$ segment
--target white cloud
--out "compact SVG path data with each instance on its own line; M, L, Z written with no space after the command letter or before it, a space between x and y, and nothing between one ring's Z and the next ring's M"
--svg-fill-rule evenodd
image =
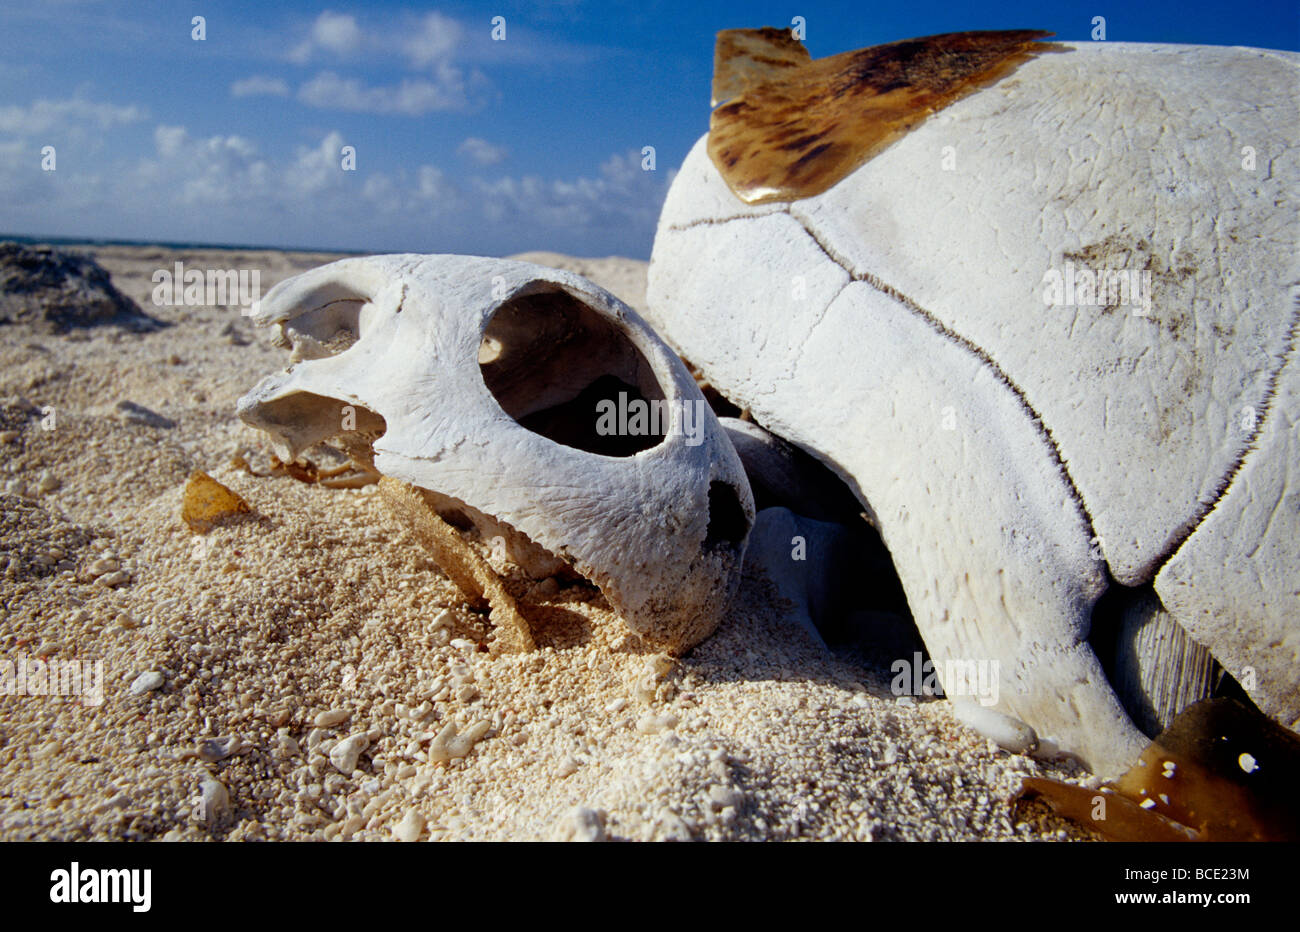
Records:
M404 199L397 186L389 176L381 172L368 175L362 187L362 197L381 213L396 213L401 209Z
M287 97L291 93L287 82L281 79L262 76L251 76L245 79L233 82L230 89L233 97L259 96L272 96Z
M419 116L429 112L463 109L470 105L459 70L447 66L436 83L422 78L404 80L396 86L369 86L356 79L345 79L333 72L322 72L299 88L298 100L317 108L384 114Z
M323 48L333 51L345 52L354 48L361 42L361 32L354 17L344 14L334 14L326 10L317 19L312 28L312 39Z
M177 201L184 206L221 205L264 197L274 191L271 166L261 157L258 148L252 141L237 135L217 135L198 139L191 137L185 127L158 125L153 133L157 158L144 160L136 169L131 180L137 186L135 190L119 191L115 198L125 197L134 198L149 197L156 201L161 190L178 191Z
M430 12L418 20L405 16L364 31L352 15L325 11L314 20L305 38L293 46L287 58L301 65L315 60L357 56L361 54L400 55L416 70L431 68L450 60L465 42L466 28L455 19L437 12Z
M134 105L126 106L93 102L80 99L58 100L41 99L34 102L28 107L13 105L0 108L0 131L23 136L34 136L78 126L90 125L102 130L143 120L148 112Z
M160 125L154 131L155 148L162 157L172 157L180 151L188 140L188 134L184 127Z
M504 160L508 153L506 149L492 144L483 139L476 137L469 137L458 147L457 152L480 165L492 165L497 164Z
M305 39L293 47L288 59L301 64L326 61L329 67L298 87L297 100L312 107L355 112L417 116L431 112L473 109L491 92L491 83L478 68L462 69L456 59L469 47L467 28L458 20L434 11L417 18L409 14L366 20L364 29L353 16L326 11L314 20ZM394 85L374 85L361 78L339 74L339 61L350 59L391 68L395 63L414 74ZM231 87L236 96L258 93L284 94L287 89L275 79L249 79Z
M402 178L395 182L378 172L343 170L344 136L336 129L325 134L316 144L297 146L292 156L275 162L264 156L254 142L237 135L217 135L195 139L184 127L160 125L154 129L155 158L143 160L133 174L134 193L120 192L115 196L138 198L144 189L180 193L177 201L185 206L216 205L238 209L252 206L263 217L285 209L304 216L319 216L326 204L347 205L353 214L364 200L401 208L409 200L447 197L452 190L435 166L420 166L416 179Z
M419 29L402 40L400 46L414 68L421 69L431 67L450 59L459 46L464 42L465 30L457 21L433 11L423 19Z
M421 165L418 170L417 179L416 195L422 199L449 204L455 201L456 197L454 189L445 179L443 172L431 165Z
M647 231L651 236L673 173L642 172L640 153L631 151L623 155L613 155L602 164L597 177L581 177L571 180L545 180L534 176L504 177L494 181L477 183L484 201L483 212L490 221L501 223L526 223L532 226L580 230L625 227Z
M293 48L289 54L291 60L300 63L308 62L318 53L322 52L334 55L346 55L358 51L366 39L353 16L324 11L314 21L305 40Z
M345 183L346 179L342 166L342 150L345 138L337 131L331 131L314 147L299 147L294 161L285 173L284 181L290 191L302 195L312 195L332 187L337 187Z
M65 185L36 168L36 141L0 138L0 199L10 229L217 242L280 242L301 246L503 254L539 247L585 255L599 252L647 253L671 173L642 172L637 152L611 156L593 174L564 178L504 176L490 181L458 178L455 171L430 164L380 165L381 154L361 146L357 171L343 171L341 150L350 140L338 131L324 132L287 153L270 154L251 138L236 134L196 135L182 125L154 124L150 131L153 151L138 161L101 162L102 171L80 176L76 185Z
M421 165L418 174L418 185L416 193L421 197L428 199L437 197L444 189L443 173L435 167L430 165Z

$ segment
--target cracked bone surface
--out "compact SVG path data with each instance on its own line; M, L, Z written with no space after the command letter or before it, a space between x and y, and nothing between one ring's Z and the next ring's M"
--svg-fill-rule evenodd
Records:
M595 583L634 632L672 651L684 651L713 632L736 588L755 509L740 461L683 363L634 311L579 275L519 262L465 256L390 255L340 260L282 282L268 293L257 308L256 323L277 326L295 361L285 372L267 377L238 402L239 417L269 434L280 457L290 459L317 442L336 437L384 476L429 492L423 499L462 526L475 525L485 533L500 533L508 550L523 569L548 574L566 565Z
M727 397L771 431L816 456L842 476L875 517L935 663L996 659L1001 673L1000 707L1108 775L1125 769L1144 744L1088 643L1093 607L1109 584L1151 584L1171 615L1232 674L1264 712L1293 729L1300 718L1300 518L1296 284L1299 280L1300 121L1294 106L1300 56L1253 49L1067 42L921 122L828 191L807 199L747 206L729 190L700 139L676 176L661 216L649 273L648 318ZM1044 303L1049 275L1113 268L1137 275L1138 303L1090 302L1081 293L1055 307Z

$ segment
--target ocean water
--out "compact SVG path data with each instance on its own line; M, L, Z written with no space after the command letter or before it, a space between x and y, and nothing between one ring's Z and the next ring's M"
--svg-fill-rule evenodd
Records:
M279 246L252 244L237 244L161 241L150 241L126 239L104 239L89 237L36 236L0 233L0 242L11 241L26 245L45 244L56 246L109 246L156 247L174 250L218 250L237 251L268 250L290 252L304 252L355 255L368 255L365 251L338 249L310 246Z

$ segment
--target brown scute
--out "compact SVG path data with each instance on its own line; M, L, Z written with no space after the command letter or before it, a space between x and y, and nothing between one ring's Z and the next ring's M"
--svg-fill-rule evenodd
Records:
M816 159L832 147L832 143L824 143L803 153L795 164L796 167L802 167Z
M784 71L807 64L811 59L805 47L791 35L790 30L771 27L756 29L725 30L718 33L715 48L714 75L712 89L712 101L714 105L745 92L751 87L774 78Z
M748 204L795 200L823 193L924 119L971 92L1004 77L1029 58L1051 46L1036 42L1052 33L1037 30L1021 30L953 33L900 41L814 60L799 57L789 46L797 44L785 30L761 29L720 32L715 53L714 101L735 97L712 113L708 144L709 155L733 192Z
M818 140L820 136L814 134L810 134L785 143L780 148L802 150Z

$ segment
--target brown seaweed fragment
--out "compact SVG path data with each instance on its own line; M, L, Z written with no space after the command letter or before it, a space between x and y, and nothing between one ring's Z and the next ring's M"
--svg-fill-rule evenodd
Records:
M1044 778L1026 778L1017 800L1041 796L1058 814L1093 829L1111 841L1300 841L1300 805L1295 788L1300 781L1300 737L1253 708L1230 698L1206 699L1189 706L1144 750L1135 766L1114 782L1093 790Z
M338 467L326 468L302 458L286 463L273 454L270 458L270 469L266 472L256 472L242 455L232 457L232 465L258 478L285 476L307 484L319 484L327 488L344 489L360 488L378 481L379 475L371 466L352 460Z
M793 200L817 195L830 188L920 121L968 93L1001 78L1047 46L1035 42L1053 33L1037 30L959 32L905 40L813 60L787 30L767 28L720 31L715 48L714 101L725 101L712 112L708 142L709 156L733 192L746 203Z

